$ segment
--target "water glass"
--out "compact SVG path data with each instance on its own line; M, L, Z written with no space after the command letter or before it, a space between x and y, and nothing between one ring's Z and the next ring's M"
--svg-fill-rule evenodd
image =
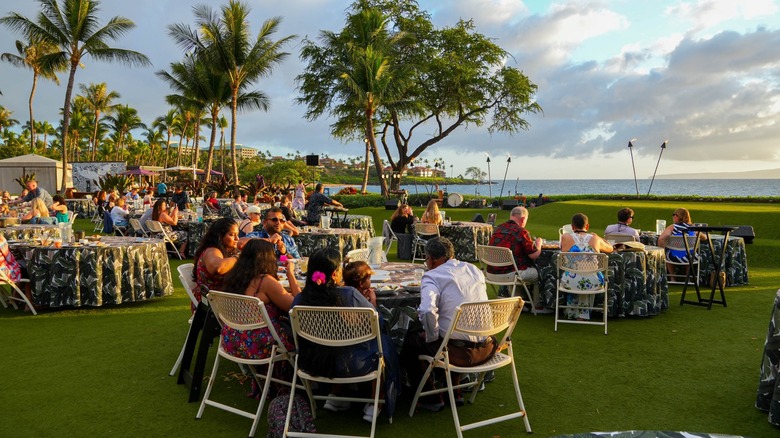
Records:
M660 235L665 230L666 226L666 220L659 219L657 220L656 221L656 233Z
M416 284L420 284L424 273L424 270L420 269L415 269L414 272L414 281Z

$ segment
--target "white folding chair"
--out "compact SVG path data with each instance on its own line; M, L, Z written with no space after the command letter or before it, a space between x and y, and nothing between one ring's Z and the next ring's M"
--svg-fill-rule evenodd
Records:
M290 319L293 328L296 350L301 352L301 338L316 344L334 347L347 347L368 341L377 343L379 357L377 369L361 376L334 378L318 376L315 370L304 370L299 367L298 360L300 356L296 355L291 393L285 424L284 436L298 437L303 436L343 436L341 435L325 435L290 431L290 422L297 379L301 380L311 403L313 417L316 418L316 400L334 400L356 402L373 403L371 430L369 437L374 436L379 409L379 404L384 401L379 398L381 379L385 367L379 325L378 314L374 308L299 306L291 308ZM371 398L313 395L310 382L346 385L363 382L373 382L375 395Z
M413 264L418 260L422 260L424 263L425 257L425 246L428 240L434 237L439 237L439 225L419 222L414 225L413 256ZM418 258L418 248L420 251L420 255Z
M514 297L517 285L523 288L527 302L531 304L531 311L535 316L537 313L532 295L527 286L529 283L522 279L511 250L509 248L484 245L477 245L477 256L482 265L486 283L501 286L511 286L511 296ZM507 273L499 274L487 272L489 267L499 268L512 267L512 271Z
M523 418L526 433L532 432L520 390L514 356L511 337L524 304L520 297L464 303L457 307L451 326L444 338L439 349L434 356L421 355L421 359L429 363L422 380L416 390L409 413L410 417L414 414L418 399L422 396L447 392L448 394L457 436L463 438L461 432L517 418ZM471 387L472 391L469 403L473 404L486 373L506 366L510 367L518 409L515 412L468 424L461 425L457 410L454 390ZM494 355L485 363L473 366L458 366L451 363L447 346L450 339L462 339L467 336L478 337L495 336L499 346ZM436 367L443 369L446 377L446 387L423 391L426 381ZM454 385L450 373L475 373L479 376L476 381Z
M179 278L192 304L197 307L198 305L198 301L194 295L193 290L198 287L192 277L194 267L194 263L186 263L179 266L177 269L179 273ZM189 328L185 340L179 355L169 375L173 376L180 365L182 360L189 335ZM188 320L188 324L191 325L194 317L194 312Z
M359 248L361 249L356 249L348 251L345 257L345 263L356 261L361 261L368 262L369 258L369 248Z
M165 241L166 245L170 244L178 258L181 260L183 258L179 252L176 242L173 241L170 236L162 225L159 221L150 220L146 220L146 224L149 229L151 233L161 238Z
M241 331L268 329L274 340L269 357L260 359L247 359L234 356L225 351L221 338L209 382L195 419L201 418L206 405L215 407L254 420L248 436L253 437L263 413L263 407L268 396L271 381L290 386L289 382L272 377L275 363L282 361L292 362L291 355L286 349L278 333L271 322L263 302L257 297L210 290L208 295L210 304L217 319L221 321L223 325ZM214 383L217 379L220 358L229 360L238 364L248 365L251 371L252 376L263 389L256 412L249 412L209 399ZM257 372L256 366L267 366L267 370L264 375Z
M558 231L559 237L559 242L563 234L572 233L573 233L573 230L571 224L566 224L561 227L560 227Z
M69 211L67 212L68 216L68 222L72 224L75 224L75 220L78 215L78 213L77 212Z
M388 254L394 241L399 241L396 235L392 229L388 220L384 220L383 223L382 235L384 238L384 244L387 247L384 249L385 257Z
M0 271L0 302L6 309L8 306L7 301L14 309L18 309L16 302L24 303L30 310L33 315L37 315L35 308L31 302L25 294L4 272ZM18 283L29 283L29 279L21 279Z
M665 245L665 250L672 250L684 252L689 254L688 258L693 257L690 264L688 261L681 261L670 259L668 251L665 251L665 260L667 264L672 265L672 272L676 271L676 266L680 266L684 267L684 274L672 273L667 273L667 279L669 284L686 284L690 265L694 265L695 271L693 278L693 282L698 282L700 275L700 257L699 253L700 245L700 241L697 235L670 235Z
M497 219L497 214L495 213L490 213L487 218L486 223L494 226Z
M555 331L557 331L559 323L598 325L604 325L604 334L607 334L608 295L608 255L601 253L575 252L562 252L558 254L557 263L558 278L555 305ZM602 321L567 319L560 319L560 309L597 310L603 313ZM566 300L566 293L572 294L583 297L590 296L589 300L594 299L598 295L603 295L603 302L601 307L594 306L590 300L587 304L578 303L570 306ZM571 283L591 283L594 288L583 290L570 287Z
M612 233L608 234L605 234L604 239L609 241L613 241L617 243L626 242L631 242L636 240L634 235L624 234L619 234Z
M148 237L148 235L141 224L139 219L135 218L131 218L130 217L129 222L130 227L135 235L141 235L145 237Z

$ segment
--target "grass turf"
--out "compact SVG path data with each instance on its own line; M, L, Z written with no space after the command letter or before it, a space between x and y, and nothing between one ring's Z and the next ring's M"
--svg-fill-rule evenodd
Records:
M777 437L780 430L767 422L767 415L754 407L761 357L772 302L780 282L776 256L780 238L776 225L780 207L770 204L697 203L689 205L694 221L715 224L751 224L757 233L755 243L747 246L750 284L726 290L729 307L716 306L711 310L678 304L681 286L670 287L670 310L653 318L610 319L610 334L605 337L597 327L564 325L555 334L551 315L522 315L514 339L521 386L532 427L537 436L604 430L649 429L727 433L756 437ZM0 330L4 335L0 364L4 377L0 382L0 404L4 407L0 436L244 436L251 421L210 407L199 422L193 419L199 405L186 403L186 390L167 375L179 351L187 329L188 300L176 278L173 297L113 307L44 311L38 316L0 308ZM593 231L601 233L606 225L613 222L621 201L577 201L555 203L531 210L528 230L547 239L557 239L557 229L578 211L589 214ZM424 411L408 418L408 399L401 399L392 424L381 416L376 436L453 436L452 416L446 411L434 414ZM475 402L459 410L463 422L475 421L483 411L507 413L513 399L508 373L502 370ZM214 396L250 410L257 402L243 396L249 385L237 379L237 367L223 363ZM316 424L322 432L364 433L369 430L356 405L350 412L334 414L320 409ZM624 202L635 210L635 227L652 230L656 218L670 218L676 203L632 201ZM467 432L466 436L520 436L523 432L519 419ZM499 212L499 223L507 219L508 211L448 209L454 220L471 220L475 213ZM391 212L376 207L352 210L355 214L372 214L377 231ZM77 229L91 229L86 220L79 220ZM265 435L264 418L256 436ZM172 273L181 262L172 259Z

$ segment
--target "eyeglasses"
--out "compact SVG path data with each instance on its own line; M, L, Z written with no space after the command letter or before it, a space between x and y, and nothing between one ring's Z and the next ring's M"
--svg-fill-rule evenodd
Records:
M286 219L284 218L275 217L273 218L266 219L273 222L278 222L285 223L286 221Z
M675 213L673 213L673 217L677 217L679 216Z
M630 216L629 219L633 219L634 217L635 216Z

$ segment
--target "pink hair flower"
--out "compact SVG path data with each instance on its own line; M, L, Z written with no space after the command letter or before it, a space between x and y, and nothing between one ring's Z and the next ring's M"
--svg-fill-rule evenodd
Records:
M286 254L284 254L279 257L280 262L285 263L288 261L288 258Z
M318 285L323 285L326 281L326 277L324 273L320 271L315 271L312 275L312 281Z

